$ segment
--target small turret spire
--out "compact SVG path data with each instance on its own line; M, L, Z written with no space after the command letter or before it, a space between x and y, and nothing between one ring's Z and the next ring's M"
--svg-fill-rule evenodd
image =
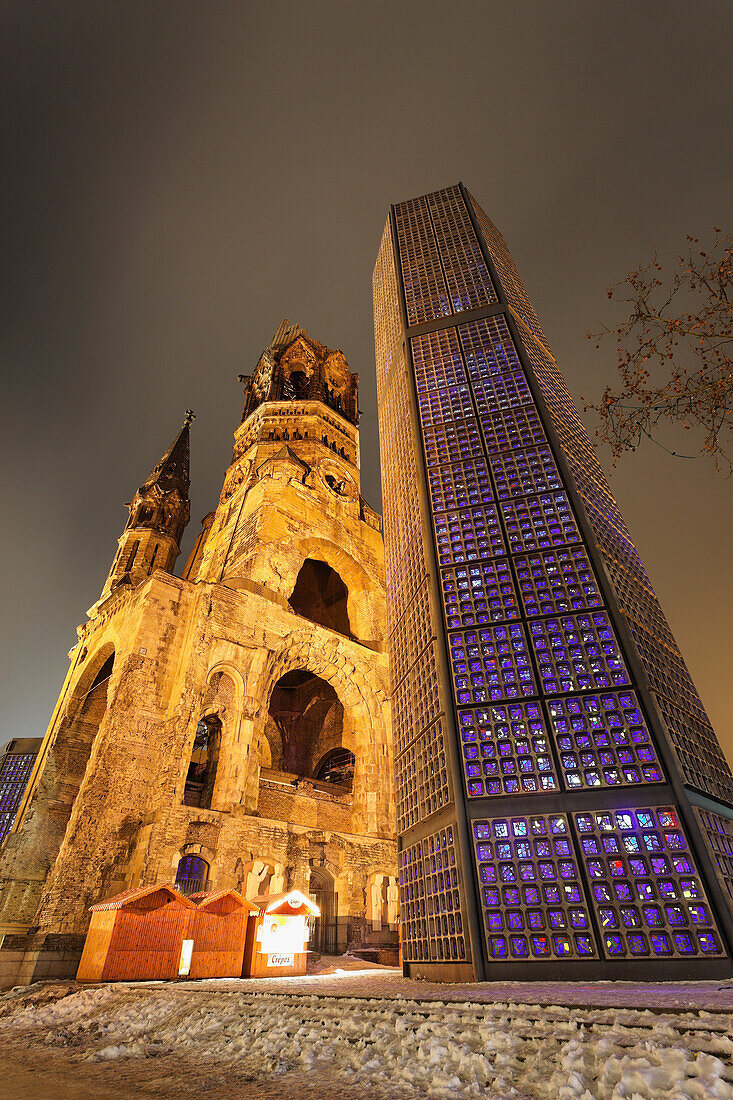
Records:
M195 416L192 410L187 410L179 432L127 506L130 514L126 527L119 541L119 549L103 591L103 596L125 581L135 586L156 568L171 573L180 550L180 540L190 516L189 490L190 486L190 447L189 430Z

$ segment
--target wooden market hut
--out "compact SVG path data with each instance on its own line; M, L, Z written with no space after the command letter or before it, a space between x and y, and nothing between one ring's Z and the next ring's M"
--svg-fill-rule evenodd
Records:
M193 940L193 949L188 977L192 979L215 977L241 977L248 923L254 923L254 916L250 922L250 914L259 913L258 907L234 890L221 890L216 892L204 892L192 895L189 900L195 904L196 910L190 917L190 936Z
M321 915L318 906L297 889L285 892L252 898L258 914L249 923L242 975L246 977L273 977L304 974L306 970L308 931L308 918Z
M77 980L81 982L177 978L183 940L188 937L189 922L196 907L169 885L153 885L128 890L90 907L92 918L77 974Z

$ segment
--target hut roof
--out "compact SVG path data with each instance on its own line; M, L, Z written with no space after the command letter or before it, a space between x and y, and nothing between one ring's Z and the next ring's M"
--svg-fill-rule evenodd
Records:
M261 911L268 913L280 913L288 915L302 915L307 914L320 917L320 911L317 905L308 897L298 890L291 890L281 893L259 896L252 899L255 906Z
M194 908L192 903L172 887L162 884L157 884L129 889L102 901L90 906L90 912L96 912L107 911L120 909L154 893L159 891L169 895L170 899L180 903L183 907Z
M189 896L188 900L194 903L197 907L202 908L206 907L226 898L230 898L239 903L241 907L250 911L258 911L258 907L233 889L221 889L223 890L209 892L203 891Z

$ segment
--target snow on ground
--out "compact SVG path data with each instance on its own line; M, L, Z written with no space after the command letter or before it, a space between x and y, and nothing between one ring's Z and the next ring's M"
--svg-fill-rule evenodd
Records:
M266 1081L280 1075L285 1087L288 1074L302 1081L302 1071L310 1071L317 1083L320 1070L364 1091L411 1100L424 1096L443 1099L480 1096L508 1100L733 1100L733 1013L590 1008L419 999L420 983L410 982L412 996L313 996L314 980L305 977L297 990L259 992L262 984L249 981L120 984L89 987L42 987L37 993L0 1001L7 1014L0 1021L0 1030L11 1043L22 1039L70 1049L78 1059L111 1064L163 1054L196 1057ZM373 969L373 983L382 985L392 974ZM342 976L347 983L364 974Z

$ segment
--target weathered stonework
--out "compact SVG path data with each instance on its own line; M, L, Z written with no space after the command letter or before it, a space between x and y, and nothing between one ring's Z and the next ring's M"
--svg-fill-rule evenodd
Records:
M207 519L181 578L171 575L188 512L188 424L136 495L110 576L71 654L71 665L16 823L0 856L0 931L8 932L3 983L71 971L91 903L125 888L175 880L181 860L194 855L208 864L207 887L266 892L276 886L315 890L327 909L321 928L321 947L344 948L348 939L395 926L396 916L396 855L382 544L379 518L359 496L357 381L343 358L284 321L247 384L245 412L218 507ZM353 756L353 782L328 769L332 759L348 769Z

